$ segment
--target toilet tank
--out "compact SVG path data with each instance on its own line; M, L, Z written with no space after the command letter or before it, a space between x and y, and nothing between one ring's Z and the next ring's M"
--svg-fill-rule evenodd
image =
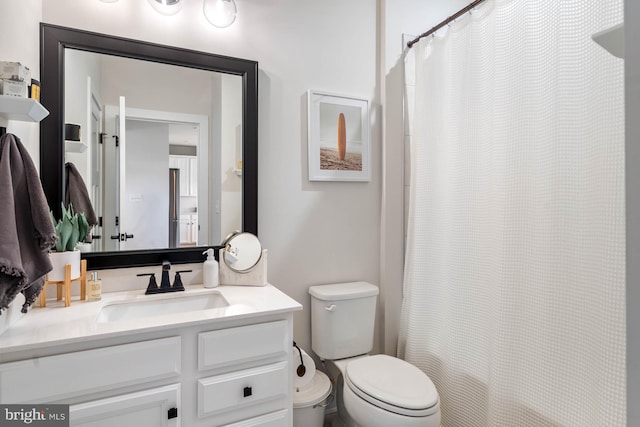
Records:
M378 293L378 289L375 285L365 282L350 282L346 283L312 286L309 289L311 301L312 350L322 359L335 360L365 354L372 351L375 320L376 300Z

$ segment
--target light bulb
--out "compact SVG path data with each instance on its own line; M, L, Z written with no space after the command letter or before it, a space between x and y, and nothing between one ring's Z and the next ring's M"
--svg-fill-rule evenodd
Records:
M230 26L235 21L237 10L236 5L234 0L204 0L204 14L207 20L213 25L220 28L224 28Z
M182 0L149 0L150 5L158 12L164 15L173 15L179 12L183 4Z

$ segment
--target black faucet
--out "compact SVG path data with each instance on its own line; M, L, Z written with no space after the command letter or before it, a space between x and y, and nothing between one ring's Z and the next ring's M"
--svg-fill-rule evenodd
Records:
M177 291L183 291L184 287L181 278L180 273L192 272L192 270L179 270L181 271L176 271L173 285L172 286L172 290Z
M169 273L170 271L171 265L169 261L163 261L162 266L162 272L161 283L159 288L156 281L155 273L145 273L137 274L137 276L150 276L149 283L145 292L145 295L152 294L183 291L185 290L180 278L179 273L184 272L189 272L192 270L184 270L176 272L176 279L173 286L170 283Z
M137 276L150 276L149 283L145 292L145 295L157 293L161 292L160 291L157 284L155 276L155 273L139 273L141 274L137 274Z
M165 260L162 264L162 274L160 288L164 290L164 292L167 292L171 287L169 275L171 265L169 261Z

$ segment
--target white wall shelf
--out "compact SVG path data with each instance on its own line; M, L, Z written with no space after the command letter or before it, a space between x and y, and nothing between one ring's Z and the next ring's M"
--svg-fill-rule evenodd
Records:
M82 153L86 151L88 147L88 145L82 142L78 141L74 141L66 140L65 143L65 150L68 152Z
M4 95L0 95L0 119L38 122L40 121L49 115L49 111L45 108L37 101L33 99L16 97Z

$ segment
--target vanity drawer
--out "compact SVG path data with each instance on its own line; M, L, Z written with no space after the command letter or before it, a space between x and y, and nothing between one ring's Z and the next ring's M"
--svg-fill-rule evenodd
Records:
M275 411L285 409L288 390L287 361L202 379L198 380L198 414L200 418L208 416L226 414L230 417L224 417L226 424L243 419L253 417Z
M281 427L287 425L287 419L289 414L287 410L282 410L277 412L276 412L262 416L249 419L238 422L239 423L228 424L223 427Z
M94 349L3 364L0 365L0 403L40 403L53 402L72 397L162 379L179 376L181 369L181 339L179 336Z
M290 346L288 330L288 323L284 320L201 333L198 336L198 367L200 371L253 361L270 357L286 358Z
M70 427L112 427L117 426L126 427L130 426L141 427L179 427L182 410L179 406L180 398L180 384L175 384L168 386L160 387L122 395L87 402L70 406ZM168 413L173 407L178 409L175 417L169 417Z

